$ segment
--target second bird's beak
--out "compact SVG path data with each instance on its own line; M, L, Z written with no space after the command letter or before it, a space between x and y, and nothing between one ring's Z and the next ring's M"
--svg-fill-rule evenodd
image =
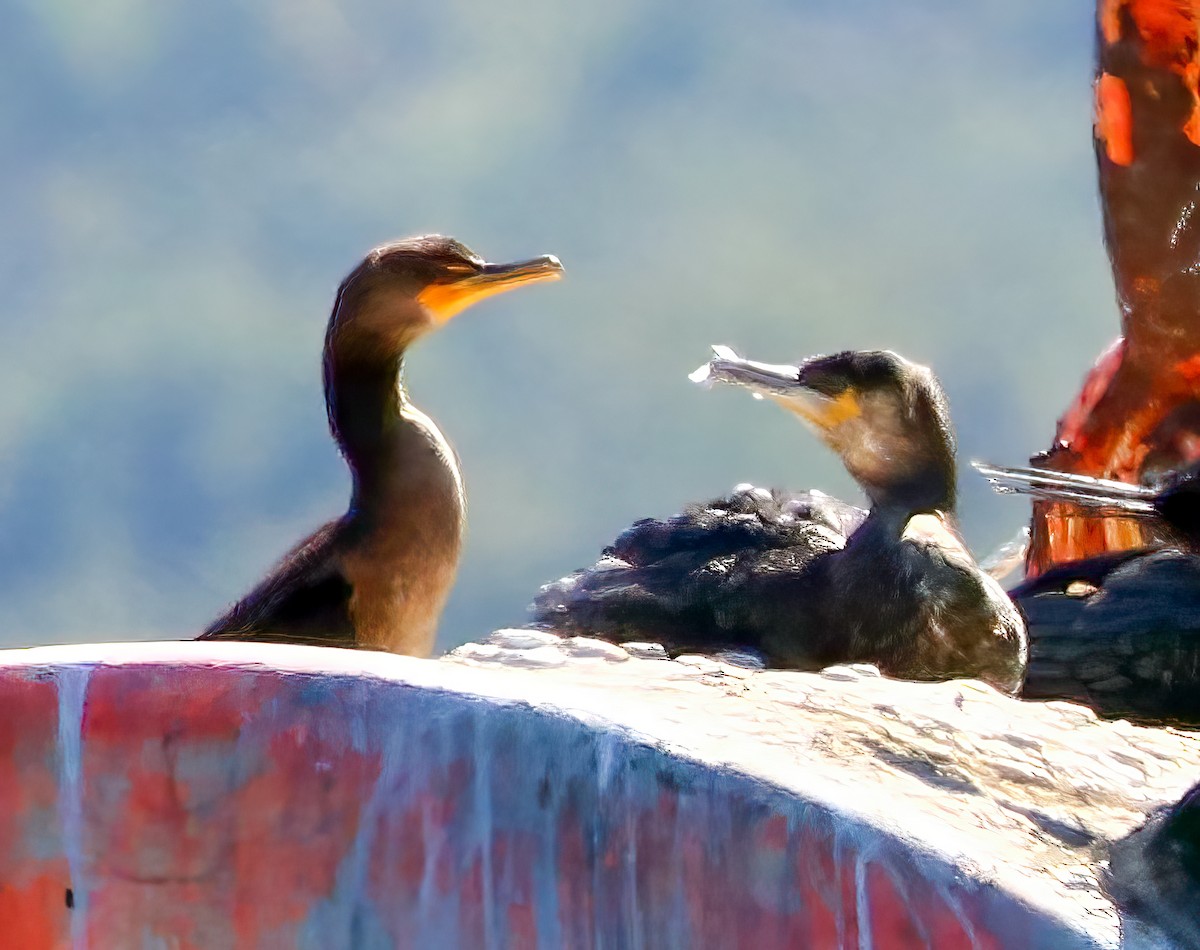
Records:
M418 294L418 299L442 324L461 311L483 299L523 285L560 279L565 271L558 258L553 255L544 255L533 259L505 264L486 263L476 272L451 281L432 284Z
M705 386L718 382L736 385L748 389L757 399L768 398L797 415L822 433L828 433L847 420L860 414L861 408L855 394L850 390L834 398L818 392L803 384L803 367L789 364L768 364L742 358L726 346L713 346L713 358L690 375L691 380Z

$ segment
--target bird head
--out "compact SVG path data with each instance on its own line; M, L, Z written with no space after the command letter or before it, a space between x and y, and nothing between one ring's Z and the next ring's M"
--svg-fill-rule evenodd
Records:
M828 356L814 356L796 364L766 364L744 359L726 347L714 347L714 358L691 376L697 382L725 382L749 389L756 397L770 399L796 415L838 454L846 468L876 504L895 499L913 507L954 507L954 437L944 393L932 372L890 351L848 351Z
M343 349L388 354L400 352L418 338L439 327L466 308L486 298L528 284L559 279L563 273L561 262L551 254L512 263L489 263L458 241L441 235L425 235L392 242L373 249L341 285L329 328L329 341Z

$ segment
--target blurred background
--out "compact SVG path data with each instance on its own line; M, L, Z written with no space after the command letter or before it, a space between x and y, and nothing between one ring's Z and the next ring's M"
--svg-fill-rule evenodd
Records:
M409 390L460 451L470 496L469 544L440 638L446 647L520 620L538 585L586 563L629 522L751 481L858 495L834 457L785 414L734 391L702 391L685 378L719 341L770 362L846 348L889 347L934 367L947 387L959 432L963 528L981 554L1008 538L1027 518L1027 504L994 496L964 468L971 456L1014 463L1049 445L1056 419L1119 324L1101 236L1091 144L1092 5L933 0L843 2L606 0L604 4L296 0L165 4L151 0L7 0L0 12L0 644L190 636L239 596L300 536L345 509L349 480L326 430L318 359L335 286L372 244L425 230L452 233L492 260L558 253L568 280L486 302L423 343L409 361Z

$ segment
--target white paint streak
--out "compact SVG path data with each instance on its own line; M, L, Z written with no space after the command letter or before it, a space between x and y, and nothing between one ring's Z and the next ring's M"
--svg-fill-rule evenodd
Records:
M347 912L346 932L350 932L353 917L361 911L367 889L370 860L377 824L388 795L405 761L398 738L402 737L403 730L397 729L391 733L381 755L380 773L375 782L370 798L361 812L354 839L337 870L331 899L335 908Z
M1040 810L1112 839L1140 824L1148 807L1176 800L1194 781L1200 758L1195 742L1173 733L1099 721L1089 710L1063 703L1020 703L971 682L905 683L867 675L839 682L814 674L767 670L744 681L702 676L680 663L634 659L616 664L573 660L559 669L529 672L490 661L487 666L318 648L237 643L129 643L12 650L4 660L7 670L67 669L59 681L61 762L59 805L75 885L91 872L83 860L79 730L87 674L79 664L126 664L170 669L203 663L239 676L252 673L350 675L389 686L429 690L429 708L447 717L397 731L436 748L461 748L474 733L476 811L454 830L464 854L483 854L490 939L505 919L493 900L503 896L504 876L491 873L490 824L507 820L493 810L500 727L487 725L490 707L529 704L603 732L618 731L672 758L769 783L802 801L801 813L831 816L839 867L848 865L864 842L883 842L874 859L888 865L892 847L914 863L917 876L936 884L971 939L986 942L988 922L1006 914L1061 936L1060 946L1118 946L1121 925L1083 854L1042 831L1010 805L1028 805L1034 789ZM905 762L955 763L972 785L952 794L929 783L924 772L896 768L897 755ZM351 864L364 876L372 826L364 815ZM711 813L682 803L675 821L677 835ZM597 778L602 788L614 773L614 750L600 745ZM841 910L837 874L813 884ZM479 706L469 728L446 711L464 702ZM1062 867L1079 865L1083 885L1061 879ZM77 885L77 925L87 909L86 888ZM1113 750L1136 761L1140 777L1130 776ZM971 924L976 894L990 915ZM685 946L686 915L679 914L680 941L663 946ZM1038 769L1036 787L1025 776L1029 766ZM814 824L822 841L827 835L824 821ZM845 900L844 923L856 909ZM882 740L892 757L879 757ZM371 798L382 798L383 778ZM597 864L596 893L603 891Z
M944 886L939 886L937 892L952 911L970 940L972 950L981 950L973 924L969 917L964 911L958 898L957 894Z
M643 944L641 937L641 913L639 908L637 864L638 860L636 811L632 796L627 788L624 797L624 821L628 845L624 861L624 882L626 911L628 915L629 933L628 931L629 945L633 950L642 950Z
M59 670L56 677L58 700L58 742L59 746L58 807L61 822L63 851L67 861L73 900L71 915L71 942L74 950L86 950L88 893L84 839L82 771L82 724L87 686L91 671L88 666L68 666Z
M474 821L475 844L480 850L484 931L484 946L487 950L499 946L496 915L492 842L494 833L492 814L490 780L496 772L494 748L487 717L480 717L476 725L473 755L475 808ZM445 738L442 743L445 748Z
M861 853L856 860L855 871L856 899L856 914L859 950L872 950L873 942L871 926L867 874L867 860Z

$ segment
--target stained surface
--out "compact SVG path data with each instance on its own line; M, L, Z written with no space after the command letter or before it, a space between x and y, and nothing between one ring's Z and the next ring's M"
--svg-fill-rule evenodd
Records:
M1138 482L1143 473L1178 467L1200 456L1200 231L1196 217L1200 180L1200 4L1175 0L1098 0L1095 138L1105 237L1113 269L1123 338L1100 358L1078 397L1060 420L1053 449L1037 463L1061 470ZM1028 572L1035 575L1053 564L1105 551L1136 547L1152 539L1137 523L1123 519L1086 517L1071 505L1040 502L1035 504Z
M1136 825L1139 802L1167 799L1191 753L1186 740L1045 713L1047 736L1063 730L1089 792L1073 807L1084 830L1057 831L1047 802L1022 806L1055 833L1047 835L1016 806L996 807L1014 760L998 758L993 775L957 776L952 755L940 768L914 758L901 735L870 772L870 729L858 754L815 740L839 706L878 717L864 697L874 695L889 710L921 698L933 716L913 736L937 742L936 717L1000 705L990 729L1010 730L1007 709L1036 721L1039 707L957 684L901 684L855 675L748 674L745 681L701 667L636 659L610 645L578 640L514 651L507 664L468 656L437 662L296 647L191 644L13 651L0 668L0 912L23 948L70 946L531 947L1073 947L1113 945L1115 920L1081 868L1090 834ZM1047 846L1061 854L1052 875L1019 893L1023 872L1005 866L1029 853L1044 863ZM1019 784L1042 796L1063 755L1032 737L1042 764ZM788 697L811 708L796 748L787 747ZM975 745L992 743L976 711L962 733ZM1129 765L1150 752L1155 769L1132 781ZM838 795L828 794L828 779L852 783ZM1110 743L1117 758L1088 756ZM1011 838L1011 859L992 843ZM848 718L842 742L861 732Z

